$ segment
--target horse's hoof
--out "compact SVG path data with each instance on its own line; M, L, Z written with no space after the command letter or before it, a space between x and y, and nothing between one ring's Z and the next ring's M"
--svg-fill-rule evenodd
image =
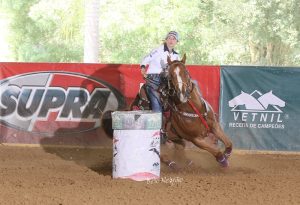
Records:
M225 156L224 155L221 159L217 159L217 160L219 164L222 168L226 168L229 167L229 162Z
M224 163L220 163L220 166L223 168L228 168L229 166L229 161L227 160L226 159Z
M179 169L179 168L176 163L177 162L171 161L168 165L169 168L173 171L178 171Z
M223 154L225 155L223 156L227 159L231 156L232 150L232 148L226 148Z

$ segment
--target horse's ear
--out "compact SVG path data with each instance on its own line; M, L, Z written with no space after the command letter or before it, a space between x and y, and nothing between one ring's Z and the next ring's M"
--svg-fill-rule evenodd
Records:
M170 66L172 62L170 56L168 54L167 59L168 66L169 64Z
M181 61L184 65L186 61L186 54L185 52Z

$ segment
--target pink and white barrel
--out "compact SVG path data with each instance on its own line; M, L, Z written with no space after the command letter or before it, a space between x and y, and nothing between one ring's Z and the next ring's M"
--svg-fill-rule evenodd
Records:
M149 111L117 111L112 113L112 125L114 130L113 137L113 178L126 178L138 181L157 179L160 177L160 132L162 121L162 117L161 113Z

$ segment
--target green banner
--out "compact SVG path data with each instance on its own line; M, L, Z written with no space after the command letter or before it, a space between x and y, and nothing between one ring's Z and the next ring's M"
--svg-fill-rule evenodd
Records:
M233 141L235 148L241 149L262 150L293 151L300 151L300 68L261 67L239 66L221 66L221 85L220 108L220 121L225 131Z

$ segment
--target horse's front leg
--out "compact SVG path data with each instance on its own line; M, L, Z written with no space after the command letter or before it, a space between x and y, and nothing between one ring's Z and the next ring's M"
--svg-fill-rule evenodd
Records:
M232 143L230 139L225 133L221 127L219 123L215 122L215 123L212 129L212 133L219 139L222 141L225 146L225 149L223 153L227 159L228 158L229 158L231 154L232 150Z
M212 154L216 159L219 164L223 167L228 167L229 165L228 161L224 154L221 151L221 150L212 144L206 141L205 138L199 137L195 137L197 138L192 139L193 144L200 148L205 150Z

